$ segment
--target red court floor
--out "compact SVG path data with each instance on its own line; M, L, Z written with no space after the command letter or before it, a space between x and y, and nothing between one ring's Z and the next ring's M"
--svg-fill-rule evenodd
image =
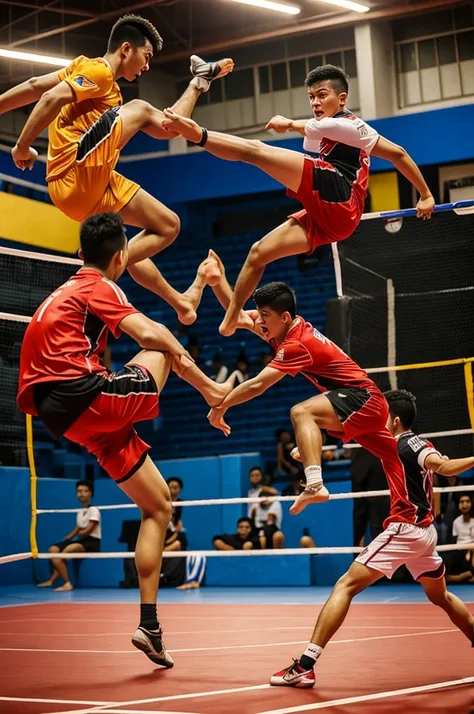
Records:
M176 661L174 669L163 671L130 645L130 636L136 626L137 606L132 604L52 603L0 608L0 710L3 714L92 713L179 712L189 714L278 714L332 710L341 714L421 714L474 713L474 650L443 613L429 604L354 604L345 623L317 664L317 686L311 690L268 687L268 676L291 663L292 656L298 656L308 640L320 606L304 605L230 604L168 604L159 608L167 646Z

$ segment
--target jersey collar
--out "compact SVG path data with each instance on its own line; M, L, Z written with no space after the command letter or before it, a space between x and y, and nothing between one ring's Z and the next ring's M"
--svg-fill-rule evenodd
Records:
M397 441L403 436L405 436L413 433L412 430L409 429L399 434L394 437Z

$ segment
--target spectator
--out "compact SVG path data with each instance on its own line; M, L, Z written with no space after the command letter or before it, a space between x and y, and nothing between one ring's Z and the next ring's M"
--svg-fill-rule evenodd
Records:
M214 535L213 542L214 547L218 550L240 550L261 549L260 539L252 534L253 526L251 519L244 517L237 520L237 533L233 534Z
M474 562L473 558L474 540L474 519L472 516L472 497L468 494L462 494L459 500L458 507L460 514L453 522L452 529L453 541L457 544L466 544L466 550L453 551L448 553L447 564L448 563L446 581L452 583L467 582L474 583Z
M220 352L218 352L213 355L211 366L211 372L210 377L217 383L221 383L225 382L228 376L228 367L223 364L222 356Z
M181 517L182 513L182 507L178 506L172 506L172 516L165 540L165 550L186 550L188 542L186 534ZM171 497L173 503L181 501L180 494L183 488L183 481L178 477L169 477L167 481ZM168 545L173 545L173 547L166 547Z
M49 553L70 552L68 553L99 552L101 543L101 519L99 510L90 503L94 493L93 482L84 480L76 482L76 495L82 506L76 517L76 525L70 533L66 535L64 540L49 547ZM61 586L54 591L73 591L73 586L69 578L67 565L64 559L55 558L51 560L53 571L49 580L38 584L38 587L51 587L58 577L62 578L65 583Z
M284 547L284 535L281 530L282 516L282 510L281 503L271 498L274 494L274 489L265 486L260 490L259 497L268 497L257 504L253 504L251 510L251 518L255 527L258 531L262 548L271 549Z
M249 376L249 364L245 352L241 351L238 356L236 362L236 368L234 372L237 382L240 384L248 380Z
M276 431L276 436L278 440L277 451L277 468L279 472L287 475L291 478L300 477L303 472L302 464L294 460L291 455L291 451L295 448L296 444L294 436L292 432L286 429L281 429Z
M266 486L264 473L260 466L254 466L249 471L249 478L251 485L248 491L248 498L258 498L261 490L265 486L272 495L277 495L278 491L272 487ZM249 503L248 505L247 514L250 519L253 504Z

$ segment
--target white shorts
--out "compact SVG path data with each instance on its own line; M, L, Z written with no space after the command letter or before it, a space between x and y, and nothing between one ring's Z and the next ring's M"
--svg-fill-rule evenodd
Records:
M355 560L360 563L378 571L390 578L401 565L405 565L415 580L425 576L438 578L444 576L444 564L436 550L437 540L437 533L433 524L426 528L422 528L411 524L395 522L391 524L364 549Z

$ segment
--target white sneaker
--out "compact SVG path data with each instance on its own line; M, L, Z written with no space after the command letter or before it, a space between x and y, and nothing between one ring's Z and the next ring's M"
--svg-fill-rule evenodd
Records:
M172 668L174 665L174 661L167 651L163 642L161 629L154 631L147 630L142 627L138 627L132 637L131 641L134 646L145 653L152 662L167 668Z

